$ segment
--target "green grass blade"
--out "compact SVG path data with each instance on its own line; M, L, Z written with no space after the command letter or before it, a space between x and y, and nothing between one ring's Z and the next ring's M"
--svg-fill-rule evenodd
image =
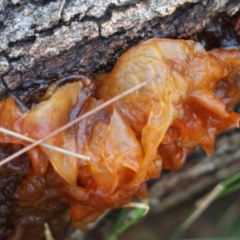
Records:
M219 198L221 198L226 196L230 194L239 190L240 190L240 183L238 183L234 185L225 189L224 188L224 192L223 190L218 197Z
M146 210L142 208L137 208L135 209L130 211L126 209L122 209L121 213L111 232L106 236L105 240L116 240L118 237L120 235L137 222L143 217ZM147 204L147 200L146 200L142 202L146 204Z
M186 230L181 224L172 235L169 240L178 240L182 237ZM185 222L194 214L197 209L197 207L193 207L189 214L188 215L185 219L184 222Z
M222 185L226 188L227 187L237 181L240 180L240 172L237 173L225 180L219 183Z

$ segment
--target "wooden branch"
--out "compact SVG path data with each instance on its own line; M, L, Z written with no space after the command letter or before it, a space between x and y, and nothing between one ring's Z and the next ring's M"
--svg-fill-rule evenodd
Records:
M193 34L199 32L216 14L223 12L232 17L240 8L240 0L173 0L168 1L158 0L154 1L124 0L93 1L89 0L70 0L66 1L60 0L53 1L39 0L0 0L0 94L3 98L7 94L16 94L23 99L37 89L40 91L59 78L73 74L82 74L90 78L100 72L110 70L120 55L132 46L144 40L154 37L188 38ZM150 200L151 214L160 213L190 198L211 187L240 170L239 131L231 130L219 138L213 158L207 157L199 150L194 154L181 171L162 174L160 179L152 183L149 196Z
M18 95L25 95L35 87L46 87L53 81L64 75L78 73L91 77L98 72L107 71L112 68L120 54L141 41L154 37L186 37L200 30L206 22L219 12L225 11L230 15L234 14L240 7L239 0L212 1L200 0L153 1L123 0L95 1L70 0L65 3L59 0L55 1L25 1L14 0L1 2L0 7L0 96L15 90Z

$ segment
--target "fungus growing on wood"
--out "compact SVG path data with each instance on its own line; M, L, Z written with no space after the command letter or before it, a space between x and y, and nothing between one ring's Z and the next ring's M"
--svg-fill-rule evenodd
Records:
M90 160L79 159L50 149L43 146L37 146L29 150L25 156L14 159L20 163L14 168L10 161L0 168L1 174L13 173L19 178L11 189L12 193L6 197L5 202L14 202L13 208L18 209L21 205L21 211L17 212L15 218L16 227L11 236L24 236L31 217L37 215L36 226L35 232L41 232L44 223L48 222L53 234L57 234L52 223L53 213L64 212L67 206L71 206L71 214L74 221L92 222L107 209L120 207L131 201L134 196L147 197L146 180L159 177L162 168L173 170L181 168L190 152L200 144L209 155L213 152L216 135L227 129L232 124L239 125L240 115L231 111L231 107L240 101L240 51L218 49L206 52L200 43L188 40L152 39L142 43L123 54L111 72L97 77L91 84L84 85L81 81L68 84L61 87L49 97L45 98L30 110L22 109L15 99L10 97L0 103L0 127L13 131L37 140L42 138L87 112L99 106L106 101L139 84L151 80L148 84L125 96L106 107L83 119L73 126L47 139L46 143L77 153L87 156ZM12 144L10 148L17 148L30 144L26 141L1 133L0 140L1 144ZM6 156L11 152L6 149ZM11 227L6 224L6 229Z

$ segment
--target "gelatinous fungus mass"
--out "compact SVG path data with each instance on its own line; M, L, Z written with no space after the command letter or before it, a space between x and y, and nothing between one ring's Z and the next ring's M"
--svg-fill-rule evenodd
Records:
M71 206L71 215L74 221L89 222L93 221L108 208L118 208L129 202L135 195L146 197L147 193L146 180L159 177L162 168L176 170L182 167L188 154L199 144L210 155L213 151L216 135L226 129L232 124L238 126L240 115L231 111L231 107L240 101L240 50L218 50L206 52L201 44L190 40L152 39L142 43L123 54L111 72L98 77L89 85L85 85L80 81L63 86L50 96L27 111L20 107L14 98L10 97L0 103L0 126L36 139L40 139L81 115L95 108L105 101L142 82L152 79L149 84L124 97L105 108L82 120L72 127L47 140L47 143L89 156L91 160L82 160L39 146L34 148L24 155L1 167L0 191L1 211L1 226L0 235L14 239L30 239L33 232L41 238L44 222L48 223L55 237L59 240L59 226L68 224L70 219L63 218L67 208ZM2 153L1 158L19 148L28 145L28 143L1 133L0 138Z

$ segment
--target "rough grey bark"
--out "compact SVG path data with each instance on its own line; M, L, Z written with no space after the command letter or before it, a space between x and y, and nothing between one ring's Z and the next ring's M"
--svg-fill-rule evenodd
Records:
M64 75L76 73L86 75L90 77L99 72L109 70L123 51L143 40L155 37L186 37L197 31L217 13L223 11L231 15L239 10L240 4L238 0L170 0L147 0L143 1L135 0L70 0L66 1L60 0L0 0L0 96L17 89L19 94L26 94L32 86L45 86Z

